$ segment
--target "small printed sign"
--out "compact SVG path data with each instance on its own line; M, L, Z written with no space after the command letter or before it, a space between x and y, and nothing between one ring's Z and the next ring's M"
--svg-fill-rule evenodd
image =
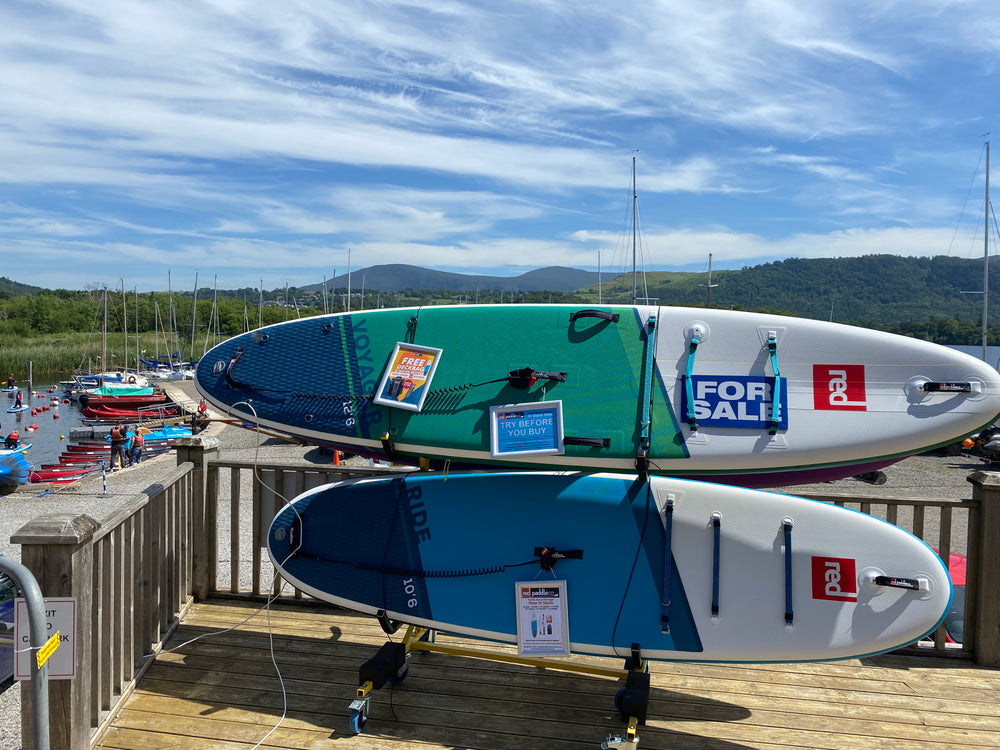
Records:
M694 413L699 426L709 426L752 429L770 429L773 412L772 408L775 378L763 376L725 376L693 375L691 379L691 391L694 397ZM788 416L786 380L782 378L780 391L778 429L788 429ZM688 414L688 388L683 388L682 413Z
M442 349L402 343L397 343L389 359L373 400L375 404L419 412L422 408L441 355Z
M31 679L30 659L34 656L39 667L47 661L49 668L49 679L73 679L76 675L75 637L76 633L76 598L48 598L44 599L47 642L41 650L33 653L30 648L30 631L27 605L23 598L15 599L15 640L16 646L15 679L20 680Z
M59 648L61 637L61 633L57 630L48 640L44 646L38 652L36 658L36 663L39 670L43 667L50 657Z
M494 458L527 455L560 454L564 452L563 440L562 401L553 401L490 407L491 455Z
M516 582L518 629L518 654L526 656L569 656L570 648L565 580Z

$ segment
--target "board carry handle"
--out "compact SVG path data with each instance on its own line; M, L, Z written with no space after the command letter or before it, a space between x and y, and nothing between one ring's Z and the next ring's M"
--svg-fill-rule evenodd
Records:
M552 571L557 561L563 559L583 559L583 550L578 549L561 551L548 547L534 547L534 555L538 557L542 569L546 571Z
M531 387L539 380L546 380L552 382L566 382L568 376L566 372L537 371L530 367L524 367L517 370L513 370L508 373L507 377L494 382L506 381L515 388L526 389Z
M587 437L577 437L569 436L563 438L564 445L570 445L588 447L609 448L611 442L610 438Z
M929 589L926 579L897 577L882 575L877 575L871 580L875 585L884 587L899 588L916 591L925 590Z
M618 322L620 318L619 314L601 310L593 309L586 309L572 312L569 317L570 324L574 322L579 318L590 317L598 318L609 321L614 323Z
M927 382L923 383L920 390L929 393L977 393L981 392L978 383L968 382Z

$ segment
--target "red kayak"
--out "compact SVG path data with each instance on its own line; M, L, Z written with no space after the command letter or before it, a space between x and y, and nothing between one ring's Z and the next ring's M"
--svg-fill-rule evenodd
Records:
M135 421L159 419L166 416L174 416L178 414L177 408L172 406L152 407L144 409L122 409L103 405L95 408L89 405L82 410L82 414L85 418L103 421Z
M63 469L41 470L36 470L29 473L28 481L34 483L43 482L64 482L73 481L97 469L90 467L85 467L76 469L71 468Z
M110 451L102 454L64 454L60 456L59 462L63 464L68 464L91 463L110 460Z
M167 395L163 392L146 395L132 395L102 396L87 394L82 394L79 399L85 407L94 408L105 406L115 409L135 409L167 402Z
M93 443L89 443L70 444L65 446L64 452L71 453L96 452L110 452L110 443L106 442L102 443L98 442Z

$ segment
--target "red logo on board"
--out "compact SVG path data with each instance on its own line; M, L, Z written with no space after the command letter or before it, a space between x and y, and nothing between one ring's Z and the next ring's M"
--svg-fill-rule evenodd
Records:
M865 376L865 365L825 365L813 364L813 375L814 409L819 410L836 410L867 411Z
M818 599L838 601L857 601L857 581L855 560L847 558L812 557L812 593L813 599Z

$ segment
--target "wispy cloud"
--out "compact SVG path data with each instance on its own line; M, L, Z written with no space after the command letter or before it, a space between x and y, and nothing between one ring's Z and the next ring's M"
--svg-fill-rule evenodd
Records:
M783 257L881 252L927 254L953 251L956 226L996 104L980 94L995 70L1000 23L985 0L943 3L930 0L821 3L772 0L694 4L664 0L626 8L594 0L488 3L459 1L225 2L122 3L118 0L54 0L0 6L0 60L6 75L0 91L0 237L19 259L6 273L20 282L78 288L82 279L127 277L140 286L162 289L167 274L219 273L223 286L254 285L263 273L306 285L345 265L348 246L360 265L406 261L454 270L495 268L505 272L552 264L594 267L598 244L608 247L630 205L631 155L635 154L650 266L681 267L710 248L718 262L737 265Z

